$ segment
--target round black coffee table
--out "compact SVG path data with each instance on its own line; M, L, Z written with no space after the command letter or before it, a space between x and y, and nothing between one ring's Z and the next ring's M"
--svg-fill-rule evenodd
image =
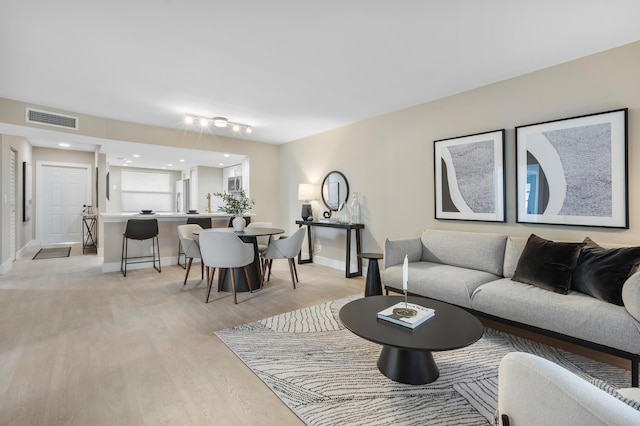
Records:
M436 315L414 329L391 323L377 318L377 313L382 310L404 300L404 296L370 296L350 302L339 311L340 319L347 329L365 339L383 345L377 364L379 370L386 376L395 381L408 384L425 384L435 381L440 374L432 355L432 351L454 350L471 345L483 335L483 327L479 320L465 310L443 302L420 297L409 297L407 301L434 309Z

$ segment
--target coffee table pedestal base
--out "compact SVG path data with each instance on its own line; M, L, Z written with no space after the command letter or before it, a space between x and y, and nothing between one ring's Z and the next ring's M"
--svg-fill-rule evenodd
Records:
M397 382L408 384L417 385L430 383L436 380L439 376L439 371L430 351L425 351L405 350L384 345L377 363L378 369L387 377Z

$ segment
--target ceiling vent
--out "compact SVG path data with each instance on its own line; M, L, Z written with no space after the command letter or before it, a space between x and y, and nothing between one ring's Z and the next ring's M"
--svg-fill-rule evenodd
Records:
M26 122L70 129L78 130L78 117L75 117L46 111L29 108L27 106L26 111Z

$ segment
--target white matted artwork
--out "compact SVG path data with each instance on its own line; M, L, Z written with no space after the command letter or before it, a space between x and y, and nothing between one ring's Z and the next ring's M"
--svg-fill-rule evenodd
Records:
M435 218L482 221L505 222L504 159L504 149L505 129L434 141L435 205Z
M517 222L624 228L628 228L627 141L627 109L612 111L516 127L516 176L517 198Z

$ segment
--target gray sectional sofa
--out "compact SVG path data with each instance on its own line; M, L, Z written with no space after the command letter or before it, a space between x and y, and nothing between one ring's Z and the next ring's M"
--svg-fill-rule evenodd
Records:
M622 291L623 307L574 291L562 294L512 280L522 252L527 242L527 238L493 234L435 230L425 230L421 237L385 242L385 267L383 273L383 283L387 291L402 292L402 264L406 254L409 260L408 292L414 294L450 303L487 317L504 321L508 323L625 358L630 360L632 365L632 386L638 386L638 363L640 359L640 272L633 273L625 282Z

